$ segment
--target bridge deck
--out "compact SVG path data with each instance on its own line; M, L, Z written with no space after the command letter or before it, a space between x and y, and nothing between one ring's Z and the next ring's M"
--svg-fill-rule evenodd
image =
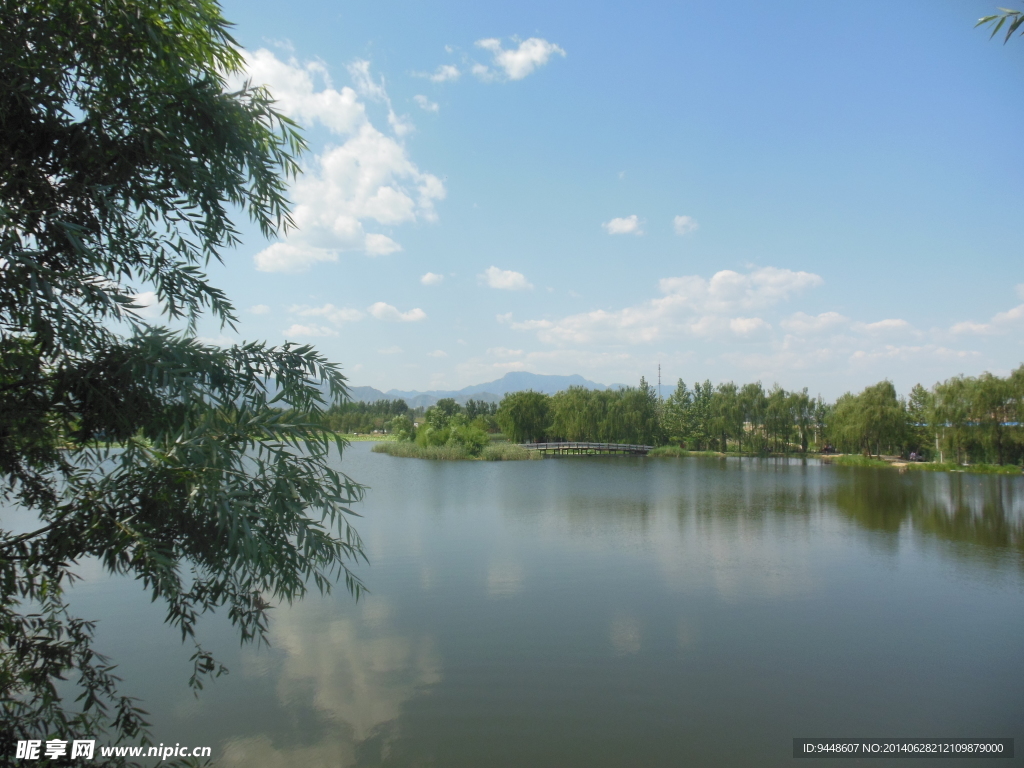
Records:
M573 442L548 442L546 443L531 443L521 444L525 449L560 455L624 454L633 455L646 455L654 446L613 443Z

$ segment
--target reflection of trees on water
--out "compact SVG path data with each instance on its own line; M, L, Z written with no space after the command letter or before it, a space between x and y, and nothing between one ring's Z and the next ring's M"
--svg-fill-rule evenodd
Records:
M896 534L906 523L915 531L947 541L977 545L991 551L995 550L1024 552L1024 482L1014 477L974 475L963 473L911 473L900 475L889 471L851 470L825 491L824 499L833 502L840 512L868 530Z

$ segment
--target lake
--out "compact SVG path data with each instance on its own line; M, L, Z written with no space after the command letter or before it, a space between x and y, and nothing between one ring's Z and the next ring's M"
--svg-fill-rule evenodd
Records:
M240 647L227 622L218 616L200 628L205 643L232 671L195 697L186 686L189 653L136 584L103 577L86 563L72 602L77 614L102 617L96 646L119 662L125 691L145 700L157 742L209 745L220 765L265 768L292 766L792 766L793 737L1014 737L1018 757L994 765L1021 765L1024 748L1024 478L838 467L798 460L610 457L572 457L519 462L430 462L373 454L366 442L349 448L341 467L370 488L357 521L371 564L358 569L371 592L357 603L342 589L273 611L270 648Z

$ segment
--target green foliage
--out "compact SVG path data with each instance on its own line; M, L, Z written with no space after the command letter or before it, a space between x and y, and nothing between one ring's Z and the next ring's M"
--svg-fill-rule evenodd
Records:
M884 447L886 453L899 455L904 452L908 430L908 421L905 403L897 397L894 386L887 380L865 389L857 397L847 393L838 400L831 415L828 427L828 435L843 452L861 452L869 454L881 455Z
M1020 366L1005 379L986 373L977 378L959 376L935 385L931 394L931 405L926 428L934 444L939 461L952 459L957 463L1017 463L1024 460L1024 431L1020 425L1024 420L1024 366Z
M325 429L342 434L361 433L365 434L375 431L390 431L389 424L401 417L407 417L411 426L410 409L403 399L396 400L381 400L370 403L350 401L333 405L325 412L319 422Z
M492 461L525 460L538 460L544 458L539 452L527 450L519 445L499 442L486 445L479 451L473 454L465 445L454 443L439 445L427 445L405 442L389 442L376 444L372 450L376 452L404 458L415 458L437 460L467 460L478 459Z
M425 447L439 447L444 446L461 449L468 456L477 456L489 441L487 434L480 426L471 424L465 411L452 398L445 398L426 410L426 423L416 432L415 439L418 446Z
M30 3L3 2L0 18L0 310L0 497L37 513L39 527L27 533L0 532L0 755L13 754L15 740L29 738L145 740L143 712L118 690L112 666L92 647L93 623L73 616L65 592L75 564L93 557L110 573L130 576L167 609L166 620L195 644L193 686L224 671L196 639L199 616L223 608L245 642L264 639L271 603L299 598L311 587L325 592L340 577L357 596L362 586L348 565L362 556L361 542L347 520L363 488L329 466L330 456L344 446L320 428L325 405L347 397L340 371L307 346L250 344L221 350L190 338L202 312L232 325L234 308L201 270L239 240L231 215L243 210L268 237L289 224L285 188L303 144L292 122L277 112L266 90L246 86L228 93L225 77L239 72L242 59L216 3L208 0L41 0ZM185 324L184 334L148 326L138 318L133 296L152 289L169 319ZM56 681L70 678L80 695L70 705L59 697Z
M389 433L393 435L396 440L407 442L411 442L415 440L416 432L415 425L412 418L408 415L395 416L396 417L386 424L386 428Z
M1017 10L998 8L1003 13L986 16L979 19L975 27L987 25L991 25L992 29L990 39L994 37L1005 25L1007 29L1004 39L1004 45L1021 26L1024 21L1024 14ZM1024 30L1021 30L1021 34L1024 34Z
M463 446L455 445L424 445L419 443L401 442L383 442L375 444L371 451L403 458L416 458L436 460L464 460L472 458Z
M511 442L520 443L535 441L543 438L547 430L551 400L548 395L530 390L507 394L500 403L496 415L497 421L503 432Z

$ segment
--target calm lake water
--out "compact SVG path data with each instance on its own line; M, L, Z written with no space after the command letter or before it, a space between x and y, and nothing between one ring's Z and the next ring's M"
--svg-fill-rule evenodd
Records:
M375 455L364 442L346 452L342 468L370 487L358 526L372 564L359 570L372 592L357 604L343 590L274 611L270 648L240 648L226 621L217 616L206 625L202 639L232 670L195 698L186 686L189 652L134 583L99 577L87 563L74 599L77 614L102 617L99 646L120 662L125 690L145 700L157 741L209 745L221 766L339 766L793 766L793 737L1014 737L1018 756L1024 754L1024 478L846 468L799 461L575 457L528 462L430 462ZM939 764L1023 765L1022 757L997 761L955 760Z

